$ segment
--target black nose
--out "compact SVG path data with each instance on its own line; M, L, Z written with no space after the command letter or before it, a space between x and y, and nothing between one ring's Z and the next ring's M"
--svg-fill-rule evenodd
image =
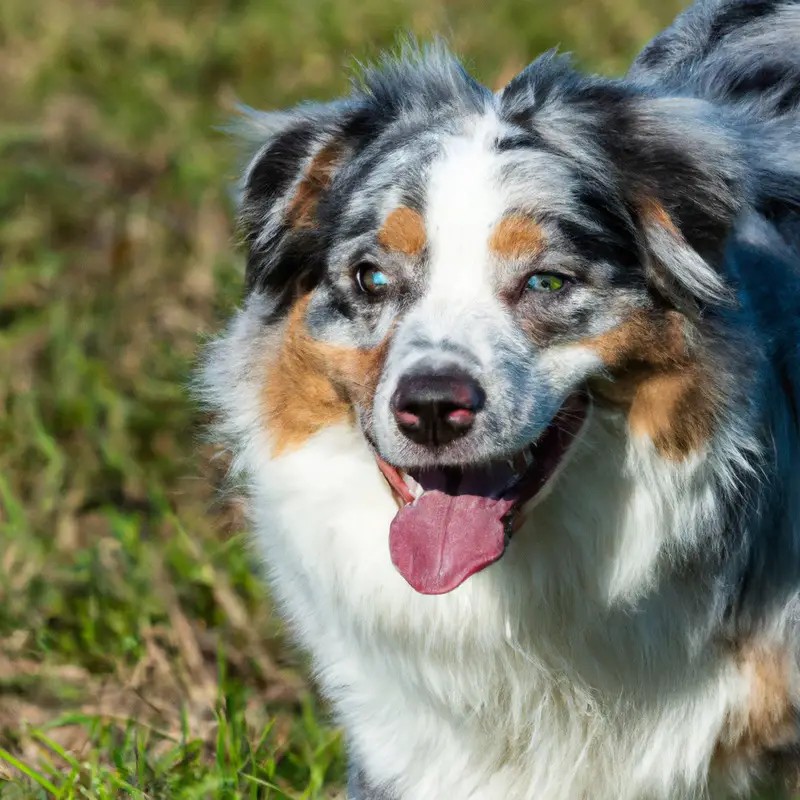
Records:
M413 373L401 378L391 400L391 406L398 426L405 436L417 443L429 446L443 445L466 434L475 421L475 416L485 405L485 394L479 383L466 373L458 370Z

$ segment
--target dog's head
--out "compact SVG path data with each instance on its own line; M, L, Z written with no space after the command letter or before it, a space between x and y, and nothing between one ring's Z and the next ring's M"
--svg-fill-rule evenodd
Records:
M578 76L563 59L546 55L496 95L475 83L446 52L435 50L371 70L347 100L252 116L250 127L258 148L241 181L241 208L249 250L247 290L266 298L271 311L264 323L282 327L280 345L271 356L261 406L275 459L334 424L349 423L361 430L401 507L391 527L390 544L394 563L414 587L427 594L448 591L500 556L518 520L563 469L594 402L625 414L630 432L666 459L679 460L704 447L714 430L712 379L704 363L697 322L728 294L718 270L724 243L741 203L736 148L698 101L654 99L623 83Z

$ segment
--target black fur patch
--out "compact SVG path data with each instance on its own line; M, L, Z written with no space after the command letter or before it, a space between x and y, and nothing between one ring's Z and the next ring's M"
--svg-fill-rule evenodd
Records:
M325 263L321 237L317 231L309 230L298 233L292 230L290 226L284 224L277 233L275 239L280 241L280 256L274 257L271 246L251 248L247 263L247 291L257 290L268 293L275 301L276 313L281 314L288 310L296 296L315 287L324 275Z
M297 176L302 162L310 152L318 134L311 123L297 125L276 137L259 159L250 173L246 188L248 204L270 204L286 191Z
M673 51L673 45L671 37L663 36L659 36L650 42L641 52L637 58L637 64L642 67L650 69L655 68L667 61L671 58Z
M528 131L506 136L498 140L496 144L496 149L500 152L505 152L528 149L547 150L547 145L543 137L535 130ZM511 123L515 122L512 118ZM519 120L524 122L527 120Z
M738 76L731 81L727 90L728 97L732 100L736 101L749 97L768 97L770 92L778 90L778 97L774 107L781 113L791 110L797 103L800 98L800 81L794 82L787 82L787 72L786 65L781 62L769 62L756 65L751 71Z
M708 46L713 47L719 44L721 40L732 33L741 29L757 20L774 13L783 4L778 0L737 0L712 20L708 37Z
M619 267L628 274L641 264L641 250L631 212L603 187L594 185L586 181L578 196L577 201L588 219L595 225L590 229L582 229L578 224L562 222L562 227L568 226L571 231L569 235L570 240L585 256L595 260L601 260ZM601 228L599 233L594 226Z

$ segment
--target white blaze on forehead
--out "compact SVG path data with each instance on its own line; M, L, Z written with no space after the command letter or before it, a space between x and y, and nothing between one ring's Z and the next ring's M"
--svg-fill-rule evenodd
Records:
M492 260L489 244L493 230L506 211L507 202L502 191L501 172L502 163L494 144L502 132L502 124L491 111L467 121L462 132L446 140L440 155L431 166L427 185L424 218L427 239L428 259L427 285L423 296L412 311L404 318L393 339L393 347L388 359L389 371L398 376L420 361L450 363L459 358L486 368L492 364L500 341L509 349L515 344L516 337L508 314L497 295L492 276Z
M499 170L500 162L493 144L501 131L499 121L494 114L488 113L479 118L463 133L446 142L443 153L432 166L426 201L426 227L428 232L430 261L429 294L433 297L451 302L478 295L491 296L490 267L488 243L493 228L503 215L506 206L500 189Z

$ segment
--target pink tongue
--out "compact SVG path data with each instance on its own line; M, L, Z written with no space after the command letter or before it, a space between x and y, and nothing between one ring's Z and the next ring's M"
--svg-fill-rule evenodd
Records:
M393 520L390 530L390 552L393 563L410 585L420 593L433 595L446 593L456 588L472 575L497 560L503 553L506 541L504 517L514 504L512 500L500 499L466 494L453 496L438 490L428 490L416 501L401 508Z

